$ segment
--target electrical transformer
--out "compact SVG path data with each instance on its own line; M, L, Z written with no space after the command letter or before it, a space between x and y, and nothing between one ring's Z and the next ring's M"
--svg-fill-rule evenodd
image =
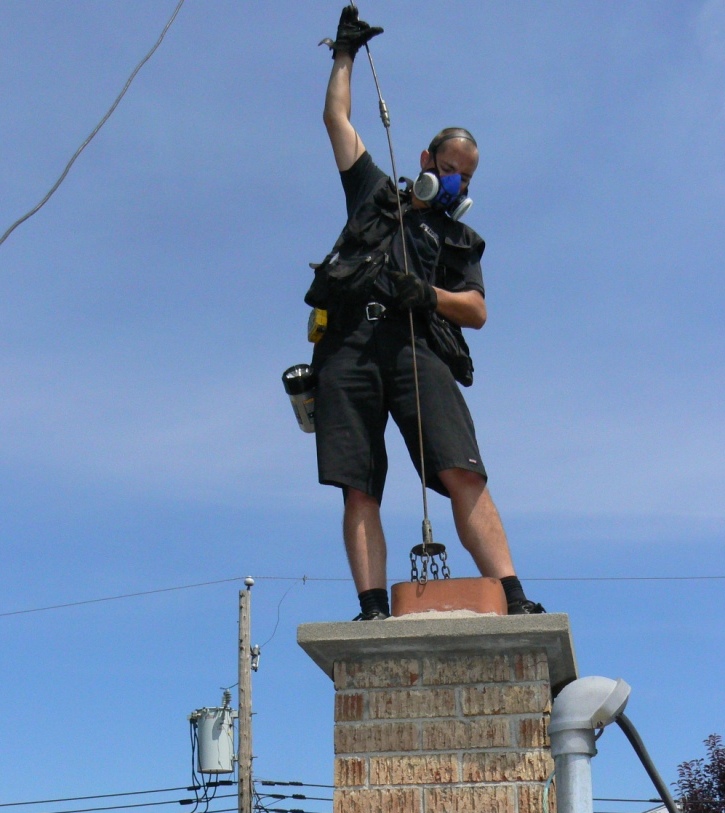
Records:
M237 712L229 707L204 708L194 711L188 718L196 728L198 748L197 755L198 770L202 773L210 773L214 774L233 773L235 756L234 749L234 720L237 716Z

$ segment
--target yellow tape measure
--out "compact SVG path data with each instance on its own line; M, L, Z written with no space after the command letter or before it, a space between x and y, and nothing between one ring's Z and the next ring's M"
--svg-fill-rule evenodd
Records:
M308 322L308 340L313 343L317 342L321 339L327 328L327 310L314 308L310 314Z

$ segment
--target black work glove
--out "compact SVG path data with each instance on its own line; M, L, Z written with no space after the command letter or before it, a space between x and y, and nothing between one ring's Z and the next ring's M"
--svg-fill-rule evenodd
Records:
M347 53L354 59L358 50L374 37L382 33L384 29L380 27L372 27L366 22L358 19L358 9L350 4L343 8L338 26L336 38L334 42L328 38L322 40L319 44L327 44L333 51L333 59L337 52Z
M411 309L415 310L432 311L436 309L438 302L437 294L433 286L419 278L414 274L401 271L395 271L391 275L394 291L394 301L397 308L404 310Z

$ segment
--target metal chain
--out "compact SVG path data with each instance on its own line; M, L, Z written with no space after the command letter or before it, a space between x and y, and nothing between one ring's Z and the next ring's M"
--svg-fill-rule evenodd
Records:
M411 566L411 582L416 582L420 583L420 576L417 565L417 559L414 552L411 550L410 554Z
M421 556L422 568L422 573L420 578L418 581L419 584L424 585L428 582L428 563L430 558L426 552Z
M450 570L447 564L447 553L445 549L440 553L440 557L442 565L442 575L444 580L450 578Z
M430 577L434 580L450 578L450 572L447 562L446 547L439 543L433 543L427 546L423 544L414 546L410 553L411 569L411 582L416 582L421 585L425 585ZM418 558L421 563L419 571L418 564ZM440 564L436 561L436 557L440 560Z

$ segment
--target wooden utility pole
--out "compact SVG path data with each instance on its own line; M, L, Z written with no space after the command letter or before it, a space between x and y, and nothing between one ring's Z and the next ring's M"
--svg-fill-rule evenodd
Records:
M252 813L253 803L252 771L251 676L250 612L252 579L248 577L245 581L247 589L239 592L239 658L238 672L239 706L238 729L238 813Z

